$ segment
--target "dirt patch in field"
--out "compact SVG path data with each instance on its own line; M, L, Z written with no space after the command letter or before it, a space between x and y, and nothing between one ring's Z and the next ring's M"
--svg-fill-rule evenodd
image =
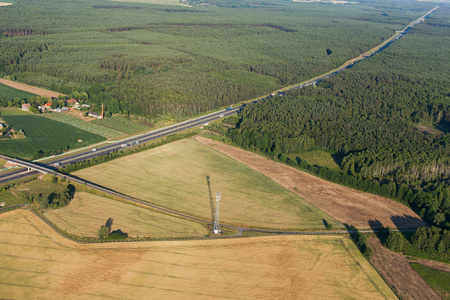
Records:
M362 256L350 240L340 236L282 236L213 240L116 243L80 245L62 238L29 211L17 210L0 215L0 269L0 278L2 297L20 299L40 298L45 299L118 299L143 299L147 298L160 299L291 299L326 299L397 299L392 292L372 267Z
M0 6L6 6L14 4L12 3L8 3L0 2Z
M2 84L16 89L21 90L41 96L50 97L57 97L60 95L66 96L63 94L36 87L17 82L4 79L0 78L0 84Z
M406 259L404 255L390 251L382 246L378 238L374 237L370 237L368 242L373 251L373 255L371 262L381 275L388 283L392 287L396 290L401 299L429 299L441 299L437 293L430 287L410 265L410 262Z
M340 222L355 226L361 229L373 227L374 224L399 228L416 228L426 226L425 222L409 208L393 200L351 189L347 187L332 183L283 164L275 162L253 153L199 136L197 136L196 140L246 165L263 174L291 191L315 206L333 218Z

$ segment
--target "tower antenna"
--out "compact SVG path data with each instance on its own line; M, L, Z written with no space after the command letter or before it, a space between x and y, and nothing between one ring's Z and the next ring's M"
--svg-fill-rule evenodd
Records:
M216 234L220 234L222 231L220 227L219 214L219 203L221 195L220 191L219 193L216 193L216 211L214 220L213 233Z

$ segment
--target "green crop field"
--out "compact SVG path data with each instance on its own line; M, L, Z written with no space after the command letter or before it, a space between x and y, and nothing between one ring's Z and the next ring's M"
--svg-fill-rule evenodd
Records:
M92 121L91 122L95 123L114 130L123 132L128 134L132 134L141 131L149 130L149 127L127 119L122 117L117 116L113 116L115 117L101 119Z
M450 273L448 272L438 270L424 266L418 263L411 263L411 265L428 284L442 297L442 299L446 300L450 299Z
M84 121L76 117L63 113L51 113L49 114L43 114L43 116L56 121L67 124L72 126L107 138L111 138L123 135L123 133L114 129L103 126L97 124L93 121L87 122L89 121Z
M61 229L65 230L69 233L85 237L96 237L100 226L104 224L107 219L111 217L114 221L112 230L120 229L131 237L171 238L190 237L198 237L205 236L208 232L203 226L197 223L155 212L151 210L84 192L76 192L75 197L67 207L54 210L50 210L45 213L46 217Z
M12 100L16 97L22 100L23 99L28 99L32 97L37 95L30 93L12 88L8 86L1 84L0 85L0 101L4 99L8 101Z
M131 196L164 206L209 220L211 219L209 191L206 175L210 175L210 184L213 199L215 202L216 192L221 192L220 212L221 222L228 223L273 228L296 229L324 229L323 218L333 224L334 228L340 228L341 225L308 203L254 170L191 139L185 139L143 152L118 159L99 165L75 172L74 175Z
M16 131L22 130L27 138L16 139L0 140L0 153L11 156L29 159L36 153L41 150L46 153L60 149L69 147L70 149L77 148L101 141L106 139L100 136L72 126L24 112L17 109L0 109L0 115L2 119Z

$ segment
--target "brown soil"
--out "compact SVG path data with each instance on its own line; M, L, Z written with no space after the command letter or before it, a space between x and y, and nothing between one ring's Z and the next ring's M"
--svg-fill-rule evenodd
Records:
M390 286L394 288L401 299L429 299L441 299L437 293L430 287L410 265L410 262L406 259L404 255L393 252L383 247L377 237L370 237L368 242L373 251L373 256L371 260L373 265Z
M17 82L4 79L0 78L0 84L6 85L16 89L21 90L41 96L50 97L57 97L60 95L65 95L63 94L32 86Z
M442 271L449 272L450 272L450 264L442 263L444 262L439 262L431 260L425 259L421 259L412 257L408 257L406 258L410 260L410 262L416 262L427 267Z
M288 166L265 158L256 154L209 139L198 136L196 140L238 161L263 174L291 191L312 204L340 222L362 228L379 227L380 225L406 229L427 226L425 222L409 208L393 200L351 189L347 187L332 183Z

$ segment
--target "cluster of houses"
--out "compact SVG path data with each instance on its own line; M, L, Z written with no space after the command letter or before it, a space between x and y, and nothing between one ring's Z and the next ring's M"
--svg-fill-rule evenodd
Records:
M57 108L53 109L51 108L52 104L53 103L49 102L43 105L38 106L38 109L42 112L48 111L59 112L67 111L72 110L79 110L84 107L88 108L91 106L87 104L80 104L77 100L73 99L68 100L64 101L66 106L61 108ZM26 104L22 104L22 110L27 111L30 109L31 104L27 103Z
M53 109L51 108L52 104L53 103L49 102L43 105L38 106L38 109L42 112L50 111L53 112L61 112L75 110L79 110L82 108L88 108L91 106L87 104L80 104L77 100L73 99L69 99L71 100L65 100L65 106L61 108L57 108ZM93 117L99 119L103 119L102 115L99 114L95 112L90 112L89 111L88 116ZM30 111L31 104L27 103L26 104L22 104L22 110L26 111ZM103 104L102 106L102 111L103 109Z

